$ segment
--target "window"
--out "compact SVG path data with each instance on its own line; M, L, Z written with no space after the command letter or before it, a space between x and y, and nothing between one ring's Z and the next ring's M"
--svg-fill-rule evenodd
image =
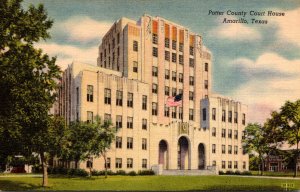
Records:
M116 118L116 127L117 129L122 128L122 116L121 115L117 115Z
M194 118L194 110L193 109L189 109L189 120L192 120L193 122Z
M214 126L212 129L212 136L216 137L216 128Z
M128 93L127 100L127 107L133 107L133 93Z
M143 110L147 110L147 96L143 95L142 98L142 108Z
M172 88L172 96L175 97L177 93L177 92L176 88Z
M142 138L142 150L147 150L147 139L146 138Z
M226 149L225 145L222 145L222 154L225 154L226 150Z
M243 169L246 169L246 163L247 162L243 161Z
M212 144L212 153L216 153L216 144Z
M88 159L86 163L86 167L89 168L93 168L93 159Z
M232 161L228 161L228 168L231 169L232 169Z
M127 158L127 168L132 168L133 166L133 159L131 158Z
M133 51L137 52L138 50L138 42L137 41L133 41Z
M208 63L205 63L205 71L208 72Z
M153 47L152 54L154 57L158 57L158 49L155 47Z
M177 77L175 76L177 76L176 73L177 72L172 71L172 80L175 81L177 80Z
M116 168L122 168L122 158L116 158Z
M158 68L153 66L152 69L152 76L157 77L158 75Z
M169 117L169 107L165 106L164 115L165 117Z
M110 44L108 44L108 48L109 46L108 51L110 54Z
M216 108L212 108L212 120L216 120Z
M87 102L93 102L93 86L92 85L88 85L87 88Z
M127 117L127 128L132 129L133 129L133 117Z
M194 99L194 92L190 91L189 92L189 100L193 101Z
M153 102L152 105L152 115L157 116L157 103Z
M190 67L194 67L194 59L193 58L189 58L189 65Z
M183 52L183 43L179 43L179 51L182 52Z
M79 87L76 87L76 103L78 107L79 104Z
M242 134L242 139L245 139L246 135L245 131L243 131Z
M172 49L175 50L176 50L177 42L178 41L172 40Z
M158 85L153 83L152 86L152 93L153 93L157 94L157 89Z
M189 49L190 56L191 54L193 57L194 53L194 47L190 46Z
M238 146L234 146L234 154L238 154Z
M228 111L228 122L232 123L232 111Z
M131 137L127 137L127 149L133 149L133 138Z
M222 129L221 137L224 138L226 137L226 129Z
M206 108L203 108L202 111L202 117L203 121L206 121Z
M170 92L169 94L170 91L170 88L167 86L165 86L165 95L168 96L169 96Z
M143 117L142 122L142 128L143 130L147 130L147 119L144 119Z
M117 44L121 43L120 42L120 34L118 32L117 37Z
M87 111L87 123L93 123L93 112L89 111Z
M238 113L236 111L234 114L234 123L238 123Z
M189 76L189 85L192 86L194 85L194 76Z
M133 61L133 72L137 73L138 71L138 62L137 61Z
M238 139L238 130L234 130L234 139Z
M168 48L170 47L170 39L169 38L165 38L165 47Z
M106 162L104 166L105 168L110 169L111 167L111 158L106 158Z
M234 169L238 169L238 161L234 161Z
M226 168L226 164L225 161L222 161L222 169L225 169Z
M246 116L244 112L242 118L242 124L245 125L246 120Z
M179 119L183 119L183 108L181 107L179 107Z
M183 94L183 90L182 89L178 89L178 94Z
M232 145L228 145L228 154L232 154Z
M142 168L147 168L147 159L142 159Z
M152 38L152 42L153 44L157 44L158 42L158 35L153 33Z
M226 111L224 110L222 110L222 122L225 122L226 120Z
M170 74L170 71L166 69L165 72L165 79L169 79L170 77L169 78Z
M183 83L183 73L179 73L179 82L182 83Z
M123 96L122 91L117 91L116 94L116 105L118 106L122 106L122 94Z
M106 113L104 115L104 121L111 121L111 115Z
M116 148L122 148L122 137L118 137L117 135L116 140Z
M103 53L101 51L100 56L100 60L102 63L103 59Z
M229 129L228 132L228 138L232 138L232 129Z
M183 65L184 62L183 55L179 55L179 64Z
M177 59L177 54L176 53L172 53L172 62L176 63Z
M216 166L216 161L214 159L212 162L212 166Z
M119 57L120 53L120 48L118 46L117 50L117 54Z
M208 80L206 80L204 81L205 89L208 89Z
M176 118L176 116L177 112L176 107L172 107L172 118Z
M170 61L170 52L169 51L165 51L165 59L166 61Z

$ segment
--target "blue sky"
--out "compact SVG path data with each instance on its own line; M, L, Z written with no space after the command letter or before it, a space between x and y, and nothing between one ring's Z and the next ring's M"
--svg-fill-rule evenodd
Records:
M54 25L51 30L52 38L37 45L50 54L58 57L57 63L63 67L75 60L96 65L97 47L101 43L101 38L112 23L122 17L127 17L137 21L144 13L165 18L188 28L194 32L203 36L205 46L213 53L213 91L240 101L248 105L250 122L257 121L263 123L268 116L271 110L276 110L287 100L293 100L300 99L300 0L281 1L277 0L229 0L225 1L219 0L188 0L184 1L174 0L170 1L146 0L114 0L110 1L82 0L46 0L42 1L32 0L25 0L23 4L25 8L30 4L44 4L50 18L54 20ZM250 10L259 12L268 11L284 12L285 16L278 17L272 16L249 16ZM243 18L248 20L248 24L230 24L222 23L224 18L231 19ZM225 15L228 10L233 11L247 11L246 17ZM267 20L268 24L251 24L251 19ZM225 12L223 16L208 15L209 10Z

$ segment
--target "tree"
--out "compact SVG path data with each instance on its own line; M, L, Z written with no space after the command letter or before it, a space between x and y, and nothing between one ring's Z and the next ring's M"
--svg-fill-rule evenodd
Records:
M103 156L105 161L106 166L106 153L115 137L115 129L112 125L110 121L106 121L102 122L98 115L95 118L95 122L91 123L85 122L70 122L70 129L69 146L66 151L64 157L67 160L75 160L75 168L77 168L80 161L90 160L92 156L98 157ZM90 174L93 167L89 166L90 170Z
M95 126L96 133L96 137L92 144L91 153L91 155L93 155L97 157L102 156L103 156L105 164L105 178L107 178L107 163L106 154L107 152L110 148L111 144L113 141L115 137L116 130L112 125L111 121L104 121L104 123L103 124L101 120L97 115L95 123L93 123L94 128Z
M43 54L42 50L34 48L34 44L43 39L45 40L50 37L48 31L51 27L53 22L46 16L48 15L41 4L37 7L29 6L28 10L24 10L21 6L21 0L1 0L0 5L1 18L0 27L0 123L1 132L6 134L11 141L16 141L16 148L11 148L10 153L30 153L35 152L39 154L41 158L43 167L43 186L47 186L48 182L47 169L47 156L52 153L57 153L64 139L58 141L59 134L64 134L65 130L64 123L49 114L49 111L55 101L56 97L57 81L60 77L60 69L55 63L56 58L49 58L48 54Z
M300 100L296 100L298 101L292 102L288 101L281 107L279 112L274 111L271 115L271 118L267 120L266 125L268 128L274 130L277 143L278 142L287 142L291 145L296 145L296 149L294 151L294 177L298 176L297 175L297 160L299 157L299 153L300 131Z
M261 171L261 175L263 175L264 167L264 155L267 154L270 149L270 147L268 143L266 141L266 133L264 127L257 123L249 123L245 129L245 136L243 140L243 144L244 150L248 152L248 153L255 152L259 155L258 156L260 163Z

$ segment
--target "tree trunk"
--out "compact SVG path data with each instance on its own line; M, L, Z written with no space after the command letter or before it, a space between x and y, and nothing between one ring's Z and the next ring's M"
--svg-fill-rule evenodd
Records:
M103 154L103 156L105 163L105 178L107 178L107 165L106 154Z
M44 187L48 186L48 179L47 164L47 160L45 156L44 152L41 152L41 160L42 164L43 176L42 186Z
M299 145L299 141L297 138L296 143L297 141L296 148L297 146L295 157L295 165L294 169L295 167L294 173L294 177L297 177L297 167L298 161L299 151L299 147L298 143Z

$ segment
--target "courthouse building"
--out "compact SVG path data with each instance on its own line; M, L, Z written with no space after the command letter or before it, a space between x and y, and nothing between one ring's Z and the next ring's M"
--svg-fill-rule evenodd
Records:
M107 167L113 171L121 170L134 171L153 168L162 173L167 170L234 170L244 171L248 170L248 155L243 153L241 140L247 119L247 107L239 102L220 96L212 94L211 88L212 84L212 55L203 48L202 36L194 33L187 28L162 18L143 15L137 22L126 18L116 21L102 39L96 66L73 62L63 73L56 112L65 117L68 123L76 120L92 122L94 117L98 115L103 119L112 121L117 130L116 138L107 155ZM176 107L168 107L166 98L182 94L182 104ZM93 170L103 170L105 166L103 158L93 158ZM86 162L80 162L80 168L86 168Z

